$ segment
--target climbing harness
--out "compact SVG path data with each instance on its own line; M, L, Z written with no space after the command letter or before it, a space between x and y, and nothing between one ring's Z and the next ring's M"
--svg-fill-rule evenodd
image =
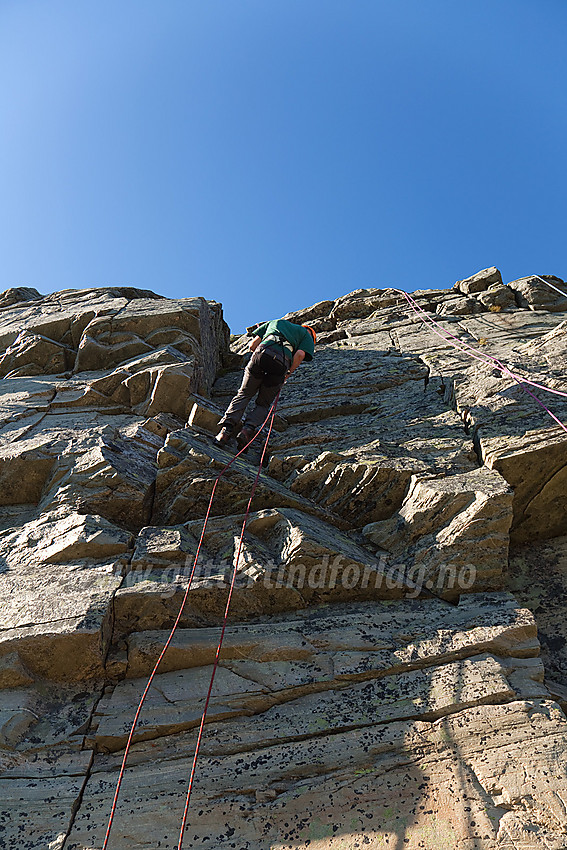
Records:
M244 536L252 503L257 487L274 422L280 392L279 391L263 423L249 441L222 469L215 479L187 586L174 624L151 673L137 708L127 741L113 800L102 850L107 849L128 757L139 718L148 693L165 654L172 641L182 616L195 573L207 526L218 482L233 463L258 437L265 425L269 422L268 429L259 464L245 512L231 578L221 631L213 665L212 673L199 728L187 790L177 850L182 850L183 840L187 823L188 811L195 777L196 767L209 705L227 624L229 610L235 584ZM567 393L537 383L516 374L497 359L461 340L431 317L408 292L393 288L390 290L403 296L421 321L434 333L457 350L484 364L492 366L521 386L554 420L567 434L567 428L526 385L567 398ZM534 276L564 296L562 291L539 276ZM310 331L315 343L316 337L315 331L307 325L302 325ZM429 595L438 596L428 588ZM412 589L410 583L406 581L406 585Z
M122 763L118 778L102 850L106 850L109 840L128 757L141 711L158 669L178 627L190 590L204 538L217 486L220 479L239 456L244 453L261 432L264 426L269 422L268 430L260 461L247 506L242 527L227 600L222 628L196 745L186 799L178 847L181 850L196 767L207 712L227 623L229 608L234 588L244 535L252 502L260 476L266 451L273 427L279 396L279 391L262 425L245 446L227 463L216 477L213 486L201 533L188 582L176 619L165 644L151 673L137 708L127 741Z
M293 357L293 346L286 338L283 334L278 331L262 338L262 344L265 344L269 342L275 342L281 346L286 356Z
M292 361L287 349L282 346L282 351L275 350L275 346L267 346L260 344L253 353L248 364L250 370L253 376L257 378L264 376L264 382L266 386L273 387L281 382Z

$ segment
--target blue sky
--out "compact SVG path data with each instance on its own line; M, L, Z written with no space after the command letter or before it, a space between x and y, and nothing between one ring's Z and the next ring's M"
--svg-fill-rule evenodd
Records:
M361 287L393 285L407 289L444 287L484 267L497 264L506 280L533 273L567 276L565 249L567 184L567 2L557 0L198 0L0 0L0 289L27 284L45 293L65 288L111 285L139 286L172 297L200 295L222 301L232 330Z

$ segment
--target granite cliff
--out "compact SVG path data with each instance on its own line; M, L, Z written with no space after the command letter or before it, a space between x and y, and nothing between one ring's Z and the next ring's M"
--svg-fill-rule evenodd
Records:
M237 568L237 581L203 742L184 847L245 850L349 850L353 848L556 850L567 847L567 622L567 431L567 397L538 388L567 392L567 299L560 279L529 277L506 284L492 267L446 289L415 291L416 308L392 289L361 289L288 315L315 327L319 337L315 360L292 376L283 390ZM95 850L102 846L123 751L136 706L183 599L213 481L232 455L211 441L221 412L239 382L247 336L231 338L219 304L195 297L176 301L134 288L113 287L40 295L35 289L10 289L0 297L0 846L17 850ZM180 624L140 716L108 847L118 849L176 847L192 755L215 652L243 516L260 456L253 446L220 480L197 571Z

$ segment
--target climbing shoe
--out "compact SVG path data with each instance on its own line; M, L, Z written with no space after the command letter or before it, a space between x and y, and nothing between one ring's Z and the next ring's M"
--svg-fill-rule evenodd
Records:
M233 428L229 426L223 426L219 432L214 439L216 443L223 446L227 444L230 440L232 436Z
M237 444L240 451L251 441L254 436L256 432L256 428L252 426L247 426L245 425L240 431L237 436Z

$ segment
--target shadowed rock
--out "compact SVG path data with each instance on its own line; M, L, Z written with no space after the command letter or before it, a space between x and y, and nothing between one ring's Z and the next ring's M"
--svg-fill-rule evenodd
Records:
M123 748L142 691L177 617L179 624L140 716L109 845L119 850L175 844L192 755L233 577L234 585L185 839L187 846L335 850L345 846L557 850L565 844L566 726L567 684L564 671L562 543L552 537L566 532L564 432L525 390L530 389L564 422L564 400L525 384L526 379L566 392L564 296L531 277L505 285L494 266L444 290L416 290L411 306L402 293L386 288L361 289L287 315L315 327L319 341L314 361L295 372L282 391L275 427L241 543L243 518L261 457L255 445L222 476L189 589L204 514L214 481L234 455L211 440L221 414L243 375L236 369L250 338L229 338L220 305L202 298L170 299L125 286L41 295L23 288L0 294L0 694L0 843L28 850L91 850L102 845ZM479 590L513 586L521 596ZM541 658L534 611L545 651Z

